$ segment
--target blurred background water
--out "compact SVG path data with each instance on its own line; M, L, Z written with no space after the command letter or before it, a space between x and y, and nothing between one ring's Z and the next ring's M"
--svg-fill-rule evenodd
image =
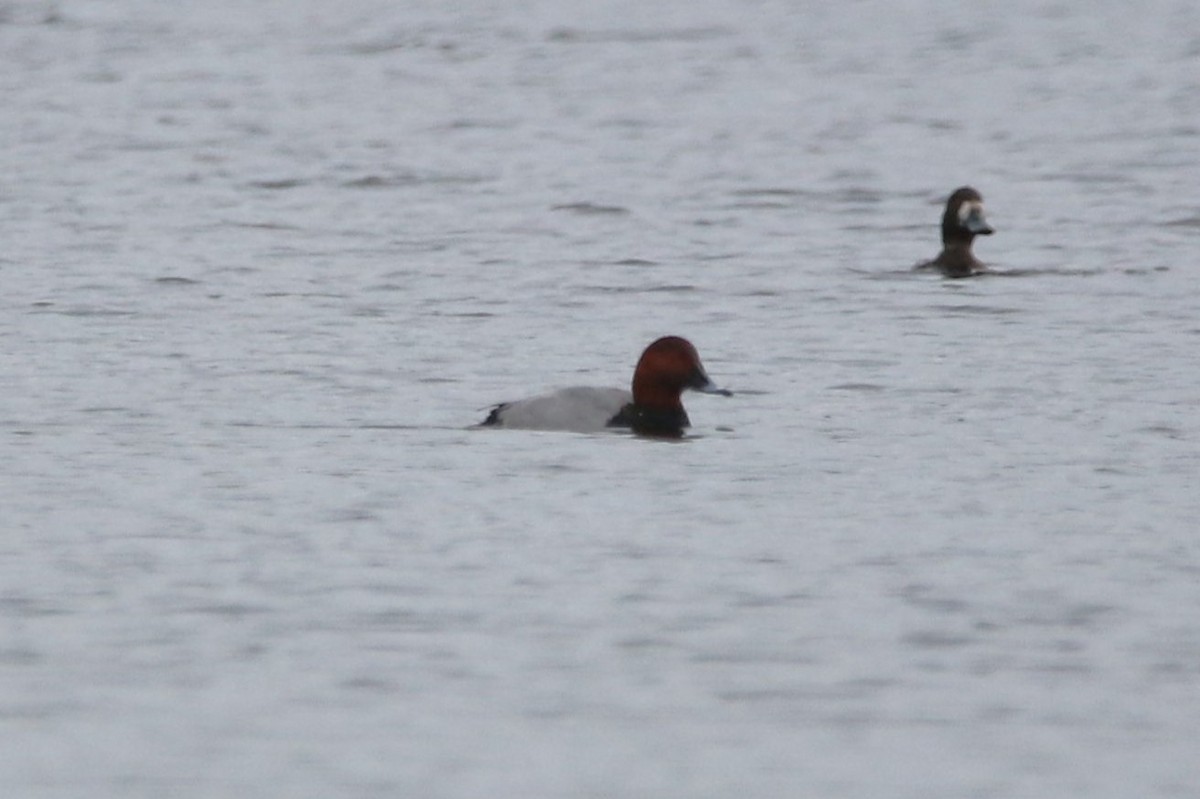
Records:
M8 796L837 797L1200 796L1200 599L1197 256L1200 248L1200 6L1183 0L1140 3L796 1L446 3L0 1L0 437L0 772ZM682 442L471 429L492 403L567 384L625 385L643 345L667 332L694 340L712 376L738 396L688 398L694 436ZM937 251L941 203L962 183L981 189L997 233L975 248L1001 274L957 282L909 271Z

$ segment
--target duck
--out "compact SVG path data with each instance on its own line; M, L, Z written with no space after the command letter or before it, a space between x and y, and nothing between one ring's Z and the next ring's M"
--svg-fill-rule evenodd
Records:
M992 235L995 231L984 216L983 199L980 193L972 187L965 186L957 189L948 198L941 224L943 249L935 259L918 265L917 270L937 270L947 277L957 278L973 276L987 272L987 267L973 255L971 248L975 235Z
M650 343L642 353L635 367L631 389L576 386L493 406L480 426L533 430L581 432L587 433L624 428L645 436L679 438L691 423L680 399L685 389L730 397L733 393L715 385L708 375L693 344L680 336L664 336Z

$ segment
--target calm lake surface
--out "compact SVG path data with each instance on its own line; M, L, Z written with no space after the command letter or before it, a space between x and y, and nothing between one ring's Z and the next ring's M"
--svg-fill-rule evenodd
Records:
M0 702L0 779L10 797L679 797L1198 797L1200 789L1200 9L1192 0L1117 2L641 2L213 2L0 0ZM686 396L693 432L685 441L471 429L491 404L566 384L626 385L641 348L660 334L687 335L731 397ZM936 253L944 197L964 183L982 191L995 232L975 249L999 274L957 282L910 270Z

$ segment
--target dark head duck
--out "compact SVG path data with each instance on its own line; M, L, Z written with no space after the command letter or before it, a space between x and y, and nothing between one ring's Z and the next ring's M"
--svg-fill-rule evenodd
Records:
M919 265L917 269L935 269L948 277L966 277L988 271L986 266L973 255L971 248L975 235L991 235L994 231L984 215L983 199L979 192L970 187L962 187L953 192L947 202L941 225L943 249L936 259Z

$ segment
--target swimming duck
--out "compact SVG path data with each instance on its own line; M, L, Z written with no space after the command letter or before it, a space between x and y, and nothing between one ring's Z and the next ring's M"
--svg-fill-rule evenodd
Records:
M988 271L986 266L973 255L971 248L975 235L990 235L995 231L985 218L982 195L972 187L962 187L953 192L947 202L941 225L943 249L936 259L917 265L917 269L935 269L948 277L967 277Z
M681 402L681 392L686 389L728 396L732 393L715 386L705 371L695 347L687 339L669 335L652 342L643 352L635 368L631 390L579 386L496 405L481 425L522 429L596 432L609 428L628 428L639 434L666 437L680 437L690 422Z

